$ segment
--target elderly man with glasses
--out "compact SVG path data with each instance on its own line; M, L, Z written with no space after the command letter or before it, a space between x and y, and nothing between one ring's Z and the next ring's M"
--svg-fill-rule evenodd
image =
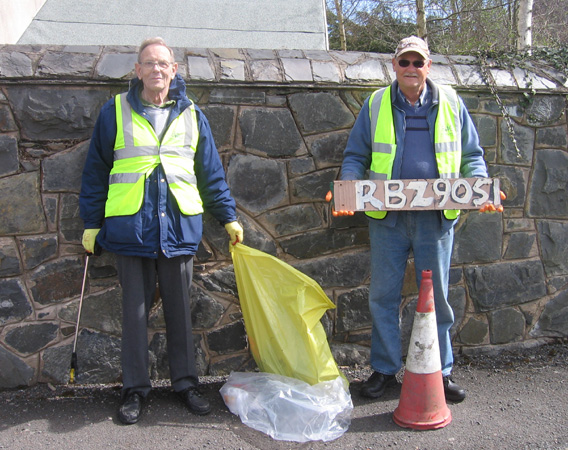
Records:
M374 92L364 103L347 143L340 176L342 180L363 180L367 171L371 179L426 179L468 177L487 177L487 170L477 132L462 100L451 87L434 84L428 77L432 63L428 46L425 41L415 36L401 40L391 61L397 79L389 86ZM417 284L420 286L422 270L431 270L432 274L443 380L446 400L456 402L464 401L466 391L455 383L451 376L453 357L450 330L454 321L454 315L448 300L449 273L454 234L454 226L458 219L459 211L410 211L395 212L368 212L371 253L371 279L369 293L369 305L372 318L371 353L370 362L374 372L361 386L360 395L374 399L382 396L386 388L396 383L395 376L402 366L400 319L401 294L407 262L411 249L414 259Z
M83 172L80 200L80 213L85 226L82 244L88 253L93 253L96 245L116 255L118 274L123 294L122 348L121 353L123 386L118 418L124 424L135 424L139 419L143 404L151 389L148 367L148 315L156 294L157 281L164 312L171 385L191 412L202 415L210 412L209 402L200 394L192 330L190 295L193 271L193 260L202 236L202 215L206 211L224 225L232 245L243 241L243 230L237 221L236 206L226 182L224 170L207 120L199 108L187 97L183 78L178 74L173 52L160 37L142 42L135 67L137 77L133 80L127 93L116 95L103 106L95 126Z

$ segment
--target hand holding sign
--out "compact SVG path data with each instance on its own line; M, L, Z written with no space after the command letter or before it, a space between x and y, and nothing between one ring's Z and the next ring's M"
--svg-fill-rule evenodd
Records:
M344 210L336 211L332 206L332 214L334 217L341 216L345 216L349 215L350 216L354 215L354 211L350 211ZM331 201L333 197L333 194L331 190L327 193L325 198L327 202Z
M499 204L497 207L493 204L490 202L486 202L478 211L482 213L487 212L503 212L503 205ZM501 191L500 190L500 199L505 201L506 197L505 192Z

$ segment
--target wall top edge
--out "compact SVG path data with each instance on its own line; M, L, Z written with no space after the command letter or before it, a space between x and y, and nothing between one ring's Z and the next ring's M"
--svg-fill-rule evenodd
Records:
M234 84L249 86L278 85L330 86L339 88L345 86L381 86L390 84L395 77L391 61L392 55L375 53L309 50L224 48L183 48L175 47L174 51L179 73L189 82L200 84ZM77 80L93 82L127 81L135 76L134 65L137 59L137 46L102 46L2 45L0 49L0 81L30 81ZM540 61L523 62L522 66L501 69L494 60L489 60L483 71L475 57L456 55L434 55L432 57L433 62L430 78L441 84L453 85L458 88L488 88L487 80L498 90L527 90L554 93L568 93L568 81L565 75Z

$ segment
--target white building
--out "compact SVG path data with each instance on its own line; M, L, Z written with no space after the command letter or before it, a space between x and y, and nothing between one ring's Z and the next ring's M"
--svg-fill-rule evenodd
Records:
M138 45L143 39L154 36L161 36L173 47L287 49L328 50L325 0L85 0L0 0L0 44L85 45Z

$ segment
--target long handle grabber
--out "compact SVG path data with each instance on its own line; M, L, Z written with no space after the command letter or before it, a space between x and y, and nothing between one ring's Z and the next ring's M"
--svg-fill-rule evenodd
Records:
M89 258L91 254L87 253L85 261L84 275L83 276L81 292L80 300L78 309L73 348L71 360L70 378L69 379L70 383L75 383L75 376L77 372L77 357L76 350L81 313L88 270Z

